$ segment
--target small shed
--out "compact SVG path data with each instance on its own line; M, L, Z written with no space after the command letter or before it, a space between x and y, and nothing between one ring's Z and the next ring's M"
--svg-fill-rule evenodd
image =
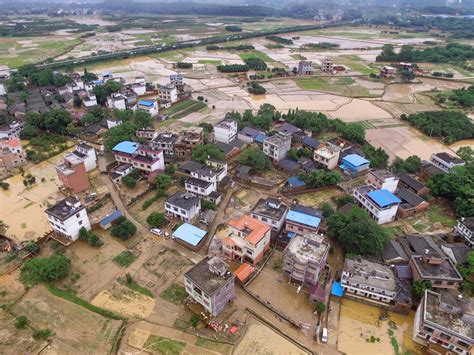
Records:
M173 238L176 242L193 250L198 250L201 245L200 245L207 233L207 231L201 229L193 225L188 223L184 223L176 229L173 233Z
M99 223L100 227L106 230L110 228L112 225L114 221L123 216L122 212L119 210L117 210L103 218Z
M254 271L254 267L247 263L242 263L234 272L234 276L243 284L248 280L253 273Z

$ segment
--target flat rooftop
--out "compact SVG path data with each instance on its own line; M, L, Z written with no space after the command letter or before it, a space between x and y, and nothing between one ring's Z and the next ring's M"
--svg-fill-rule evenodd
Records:
M327 159L329 159L335 156L336 154L336 152L332 149L326 146L322 146L324 147L321 147L316 150L315 149L315 154Z
M319 234L311 233L303 236L299 235L295 235L287 246L285 250L285 254L290 254L297 259L299 263L304 264L309 263L307 262L319 263L321 260L327 253L329 249L329 244L325 240L323 236Z
M292 141L290 137L284 137L277 134L274 135L269 137L267 137L264 141L264 143L268 143L277 146L284 146L288 141Z
M253 213L277 220L280 220L284 214L288 209L286 205L280 201L274 201L274 199L260 199L252 210L252 214ZM275 207L278 206L280 207Z
M441 264L431 264L424 261L423 256L415 256L415 255L411 257L412 261L416 268L419 272L422 278L444 280L448 279L453 280L462 281L462 277L454 266L449 259L444 259Z
M46 210L45 212L50 215L61 220L66 220L71 216L75 214L84 208L85 208L80 202L78 198L73 196L69 196Z
M230 280L234 279L234 275L228 270L228 265L217 257L210 258L206 257L184 274L189 279L203 291L210 296L217 292L220 288L227 284Z
M425 312L424 316L426 320L448 329L452 332L463 336L470 339L474 343L474 307L472 298L466 298L460 299L446 292L439 294L432 291L427 291L425 295ZM440 306L441 301L459 310L456 314L450 314Z
M396 285L394 272L390 268L389 266L357 257L356 259L352 259L346 258L344 265L344 272L350 273L349 279L353 282L391 291L396 291Z

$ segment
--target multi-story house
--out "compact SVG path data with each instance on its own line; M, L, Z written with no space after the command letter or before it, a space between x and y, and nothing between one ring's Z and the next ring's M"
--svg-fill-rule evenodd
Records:
M322 212L310 207L299 205L292 205L286 217L286 222L285 229L288 234L291 235L290 233L300 235L304 235L318 232L322 217Z
M191 158L192 152L196 145L204 143L203 127L193 127L179 133L177 140L174 143L174 156L178 159L183 160L187 160Z
M25 125L25 121L13 121L13 122L0 126L0 139L4 139L19 138L21 130L23 129Z
M367 175L366 181L367 185L370 185L379 190L384 189L392 193L395 193L399 182L399 178L390 172L384 169L379 169L375 170L370 170Z
M256 219L268 225L275 231L279 232L282 228L286 218L288 211L288 207L281 200L274 198L270 197L266 199L260 199L252 210L251 213L251 217Z
M163 151L158 149L155 149L149 146L140 145L139 143L129 141L125 141L116 145L112 150L116 160L120 163L130 163L133 167L146 173L153 174L165 170Z
M185 288L187 293L193 300L202 305L209 314L214 317L220 314L228 303L232 302L235 298L235 277L229 270L227 264L216 256L211 258L206 257L184 274Z
M396 68L386 65L380 69L380 74L379 72L380 77L385 78L391 78L395 76L397 71Z
M177 74L172 74L169 76L170 82L171 84L176 86L178 87L182 87L184 84L184 75L180 73L175 73Z
M297 235L293 237L284 251L283 273L287 275L291 282L295 282L308 287L312 287L318 284L321 274L325 266L330 247L321 234L313 234Z
M139 138L143 138L149 141L151 141L157 138L158 136L158 131L154 130L156 129L144 128L146 129L139 129L135 131L135 136Z
M50 225L56 233L67 238L72 241L78 240L80 228L88 230L92 229L90 223L85 206L81 204L81 202L79 198L73 196L69 196L46 210L48 221Z
M322 72L331 73L333 72L333 66L334 68L333 60L329 58L326 58L322 60L321 65L321 70Z
M146 94L146 84L142 82L138 82L131 85L131 90L138 96L142 96Z
M151 143L153 147L159 149L163 150L165 158L171 159L174 155L174 144L178 137L176 134L169 132L159 132L156 138L155 137Z
M429 347L427 353L432 354L453 354L468 355L472 353L474 341L474 311L472 299L463 297L462 295L455 296L447 292L438 293L430 290L425 290L425 293L417 309L414 320L413 331L413 340L423 345Z
M126 98L120 93L112 93L107 99L107 107L113 109L123 110L127 109L126 100Z
M427 235L407 235L398 239L405 251L409 257L409 264L412 271L414 281L429 281L434 289L456 289L462 281L462 277L452 262L439 248L433 240L431 236Z
M131 164L125 163L121 163L123 164L120 164L111 171L110 176L113 182L117 183L121 181L126 176L130 174L134 169L134 168Z
M331 170L337 167L339 161L340 151L338 147L333 146L329 144L321 144L318 148L314 150L313 158L314 160L328 169Z
M10 139L0 139L0 167L8 169L18 167L26 163L26 156L22 148L21 142L19 138L14 137Z
M64 156L64 160L62 164L55 166L58 178L63 184L65 188L69 189L75 193L86 191L90 187L87 173L84 160L80 158L73 153L69 153Z
M238 128L237 123L235 120L228 119L224 119L214 127L214 135L215 141L225 143L227 144L236 139L237 135Z
M84 161L84 164L87 172L91 171L97 167L97 160L96 153L94 148L88 144L87 144L83 142L77 144L74 151L71 153L73 154Z
M230 235L223 240L223 254L230 259L241 263L246 262L255 265L262 260L265 252L269 249L271 233L271 229L268 225L253 218L247 215L245 215L237 220L232 219L227 224L231 231Z
M430 161L431 163L446 173L449 173L454 167L463 166L467 163L465 161L450 154L445 152L440 152L442 153L436 153L431 155Z
M187 192L194 195L207 200L213 200L213 193L215 193L217 189L217 184L214 182L203 180L196 178L192 177L185 180L185 187Z
M314 72L313 62L303 60L298 62L298 74L303 75L312 75Z
M395 300L397 292L397 287L394 273L392 269L387 265L382 264L366 260L359 257L353 259L346 258L341 278L341 285L346 293L350 294L356 298L361 297L366 300L379 304L382 302L387 304Z
M461 235L464 239L465 243L471 248L473 248L474 246L474 217L470 217L466 218L461 218L461 219L457 221L457 225L455 227L455 231Z
M83 98L83 102L84 106L89 108L90 107L97 106L97 102L96 95L92 94L89 94Z
M353 195L360 207L364 208L369 214L378 224L382 224L394 221L396 217L397 210L401 202L401 200L386 189L375 190L372 186L366 185L355 188Z
M199 214L201 210L201 202L199 197L184 192L178 191L166 200L165 207L167 214L175 218L183 220L185 222L189 222L195 219Z
M217 175L217 181L218 183L222 181L227 175L228 170L228 166L227 162L219 160L213 159L208 159L210 158L206 159L206 164L207 166L212 168L216 171Z
M158 114L159 110L158 102L155 100L140 100L137 105L137 109L140 110L147 112L152 116L154 116Z
M160 102L167 103L171 103L171 104L176 102L178 98L178 94L177 89L175 85L170 83L171 84L164 85L160 85L158 88L158 98Z
M263 143L263 151L275 164L284 159L285 159L288 152L291 148L291 137L284 137L277 134L266 138Z

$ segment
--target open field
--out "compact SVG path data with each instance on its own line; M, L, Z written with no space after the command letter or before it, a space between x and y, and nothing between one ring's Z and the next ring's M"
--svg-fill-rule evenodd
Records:
M18 315L25 315L28 319L31 325L37 329L49 329L54 332L53 348L58 353L105 353L111 350L121 324L121 321L109 319L89 311L82 307L52 295L44 286L36 286L28 291L26 295L13 307L13 312Z

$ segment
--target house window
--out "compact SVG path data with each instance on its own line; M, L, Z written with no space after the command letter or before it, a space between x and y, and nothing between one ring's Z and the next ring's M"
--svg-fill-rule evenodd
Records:
M80 218L80 213L77 213L76 216L78 218Z
M81 221L78 222L79 225L82 225L83 223L82 219Z

